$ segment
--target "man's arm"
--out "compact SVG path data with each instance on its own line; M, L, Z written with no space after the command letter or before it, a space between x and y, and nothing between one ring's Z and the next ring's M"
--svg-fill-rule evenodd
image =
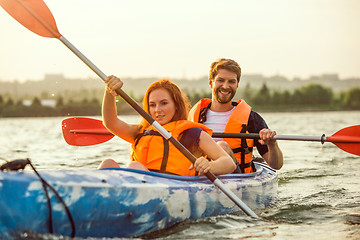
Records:
M249 118L248 127L248 131L252 133L259 133L261 140L254 140L254 144L260 154L269 165L271 167L278 170L282 167L283 163L283 156L281 151L276 141L274 140L270 141L269 139L274 136L276 132L270 130L265 121L259 114L254 111L252 111Z
M276 132L269 129L264 128L259 132L260 138L259 142L263 144L266 144L268 148L268 152L264 153L262 156L264 159L268 164L268 165L274 169L279 170L283 165L283 156L282 152L279 147L276 140L269 140L272 138L276 135Z

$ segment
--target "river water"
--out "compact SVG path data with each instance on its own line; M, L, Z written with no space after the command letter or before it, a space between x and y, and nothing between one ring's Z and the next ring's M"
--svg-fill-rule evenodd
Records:
M347 153L330 143L284 141L278 141L284 155L284 167L278 171L279 179L278 199L270 208L256 211L262 220L249 219L243 213L184 222L165 230L145 236L147 238L178 239L306 239L360 239L360 174L356 167L360 166L360 157ZM117 138L96 146L78 147L67 145L62 136L61 129L61 121L65 118L1 118L0 123L0 157L8 160L29 157L37 169L96 168L101 161L106 158L113 158L125 167L128 162L130 149L127 143ZM260 113L266 120L270 128L276 130L278 134L287 135L320 136L324 134L328 136L345 127L360 124L360 111L342 112ZM120 116L128 122L136 123L141 119L137 116ZM36 236L45 239L67 239L67 237L47 235L48 236Z

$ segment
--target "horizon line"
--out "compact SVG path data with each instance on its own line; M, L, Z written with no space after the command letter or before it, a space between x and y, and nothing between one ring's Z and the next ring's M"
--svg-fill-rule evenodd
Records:
M317 75L313 74L305 78L301 77L294 77L290 78L284 75L277 73L272 75L268 75L261 73L245 73L240 77L251 76L257 76L267 78L277 77L281 77L286 79L290 81L295 80L308 80L312 78L321 77L334 77L340 80L354 80L359 79L360 81L360 76L355 76L343 78L342 79L338 73L322 73ZM47 77L61 77L64 79L80 79L84 80L89 79L96 79L99 77L93 76L87 76L77 77L67 76L63 73L44 73L42 78L38 79L33 79L29 78L25 80L20 80L15 78L11 80L5 79L0 78L0 82L8 82L13 83L17 82L22 83L33 81L40 81L47 80ZM150 79L152 78L161 79L165 78L177 80L187 80L191 81L194 80L198 80L202 78L208 78L208 75L204 75L199 77L177 77L161 76L163 77L155 76L123 76L122 79Z

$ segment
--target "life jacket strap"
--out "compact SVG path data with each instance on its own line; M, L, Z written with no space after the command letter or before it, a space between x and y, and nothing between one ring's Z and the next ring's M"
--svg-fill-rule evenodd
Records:
M161 165L160 170L150 169L148 170L155 172L170 174L175 175L179 175L174 173L166 171L166 167L168 162L169 154L169 141L163 137L160 133L154 130L145 130L144 132L137 135L136 137L135 146L137 145L139 141L142 136L150 135L157 136L161 136L163 140L163 144L164 148L163 157ZM194 176L199 176L199 172L197 171L196 170Z
M167 140L163 137L162 136L163 140L163 144L164 148L163 157L161 165L160 172L162 173L166 172L166 167L168 162L169 152L169 144L168 140Z
M233 150L233 153L238 153L242 151L242 147L237 147L239 148L235 148L231 149ZM247 150L248 150L245 154L251 153L253 151L253 147L248 147ZM246 152L246 149L245 150Z
M200 109L198 122L204 124L202 123L206 122L207 118L207 113L211 106L211 102L204 108Z
M251 153L251 152L247 144L246 138L241 138L241 148L240 146L241 157L239 166L242 173L245 173L245 168L251 167L252 166L251 163L253 162L245 163L245 155ZM246 124L242 124L242 129L240 133L246 133L247 131L247 126Z

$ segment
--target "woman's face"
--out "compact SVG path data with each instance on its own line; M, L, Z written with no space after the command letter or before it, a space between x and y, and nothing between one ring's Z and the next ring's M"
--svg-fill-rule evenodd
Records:
M149 97L149 110L150 114L160 125L164 125L170 122L175 114L176 109L175 104L172 98L167 90L163 88L159 88L150 92Z

